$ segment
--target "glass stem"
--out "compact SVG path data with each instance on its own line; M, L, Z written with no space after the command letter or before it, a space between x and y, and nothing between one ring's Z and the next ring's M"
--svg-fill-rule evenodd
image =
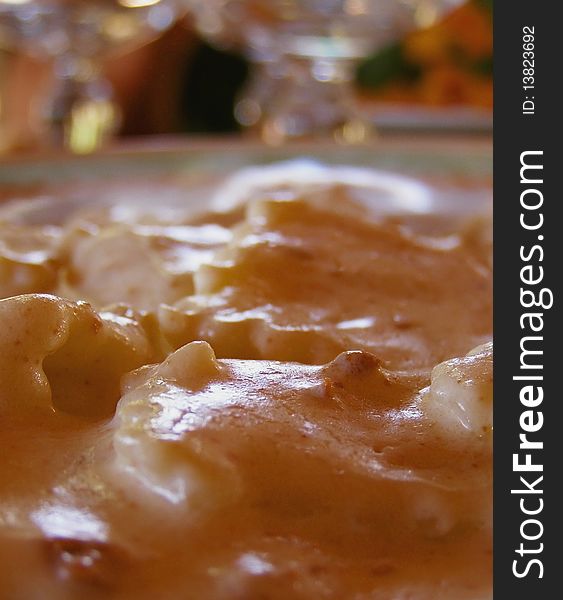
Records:
M294 139L331 138L342 143L363 143L370 134L370 125L364 119L358 109L353 87L355 60L345 59L302 57L289 56L285 58L287 64L286 75L282 84L278 86L278 93L264 113L260 126L262 137L269 143L277 144Z
M45 110L44 117L49 127L51 144L57 147L63 147L77 153L85 153L96 151L115 130L118 124L118 111L112 100L113 95L111 85L102 76L98 64L92 59L70 53L66 53L54 58L54 88Z

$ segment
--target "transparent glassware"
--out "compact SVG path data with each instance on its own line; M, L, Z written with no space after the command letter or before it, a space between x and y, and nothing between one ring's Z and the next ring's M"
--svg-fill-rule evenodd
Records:
M445 12L460 4L461 0L183 0L189 6L199 33L215 44L238 49L243 52L253 65L249 82L235 106L235 115L240 123L257 132L267 143L278 144L288 140L330 137L342 143L361 143L373 136L372 126L359 109L355 100L353 81L358 62L372 52L401 37L411 30L430 26Z
M47 60L52 65L53 85L49 95L41 100L39 121L44 127L44 142L48 145L65 147L75 152L84 153L96 150L115 132L119 124L119 111L114 102L111 84L103 76L101 61L114 52L123 52L142 44L159 35L176 20L179 4L174 0L0 0L0 45Z

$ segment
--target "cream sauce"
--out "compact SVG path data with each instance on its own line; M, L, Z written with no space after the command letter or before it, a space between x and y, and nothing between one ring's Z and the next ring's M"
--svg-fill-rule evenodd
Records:
M229 600L233 599L480 600L491 598L492 350L488 345L465 357L472 348L490 339L492 286L488 224L445 224L423 217L363 218L340 187L309 197L293 193L255 199L230 213L205 215L179 223L131 216L130 210L91 211L56 228L0 225L0 295L14 296L0 302L0 559L0 597L11 600L140 599Z

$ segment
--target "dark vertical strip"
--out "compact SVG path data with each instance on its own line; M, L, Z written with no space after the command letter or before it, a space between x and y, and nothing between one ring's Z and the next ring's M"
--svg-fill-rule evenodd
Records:
M560 533L563 510L563 424L561 407L563 403L563 330L561 323L563 264L563 228L557 217L559 207L563 205L563 170L563 86L561 82L563 25L555 13L557 2L496 1L494 8L494 67L495 89L494 124L494 185L495 285L494 289L495 347L494 470L494 551L495 599L525 599L540 600L560 597L560 582L563 571Z

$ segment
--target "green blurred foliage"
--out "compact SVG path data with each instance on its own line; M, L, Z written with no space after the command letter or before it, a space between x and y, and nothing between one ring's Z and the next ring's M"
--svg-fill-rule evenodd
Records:
M399 82L410 83L415 82L423 76L423 68L409 60L405 54L403 40L388 46L366 59L359 67L357 73L357 81L360 87L366 89L377 90L392 82ZM451 62L467 72L486 77L492 76L493 70L493 62L492 55L475 60L469 57L460 46L453 44L449 50ZM493 0L469 0L468 3L472 3L481 9L491 13L489 18L492 18Z
M418 79L421 73L421 68L411 63L406 59L403 48L402 43L396 43L388 46L362 63L359 67L357 73L357 81L361 87L370 88L377 88L381 87L390 81L398 80L411 81Z

